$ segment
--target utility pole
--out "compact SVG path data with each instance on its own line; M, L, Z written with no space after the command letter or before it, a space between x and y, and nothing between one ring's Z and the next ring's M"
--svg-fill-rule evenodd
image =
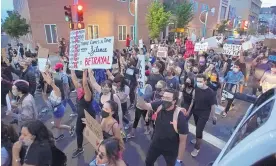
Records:
M138 45L138 0L135 0L135 16L134 31L135 31L134 40L135 45Z

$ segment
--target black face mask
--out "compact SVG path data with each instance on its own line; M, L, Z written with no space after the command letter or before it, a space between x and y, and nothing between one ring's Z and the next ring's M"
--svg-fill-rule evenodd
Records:
M102 109L101 114L102 118L107 118L109 115L109 113L103 110Z
M185 86L186 87L191 87L194 86L190 83L187 83L186 81Z
M19 65L20 70L23 70L25 68L23 66Z
M195 75L199 73L197 72L193 72Z
M232 61L235 61L239 58L232 58Z
M162 108L166 110L167 109L172 106L172 102L166 101L162 101Z
M159 92L161 91L161 88L156 88L156 91Z

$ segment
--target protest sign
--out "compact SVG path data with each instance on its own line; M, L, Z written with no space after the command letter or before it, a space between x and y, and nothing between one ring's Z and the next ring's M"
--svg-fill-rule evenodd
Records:
M269 61L276 62L276 55L269 55L268 58Z
M194 49L194 51L207 51L208 47L208 42L203 42L205 43L196 43Z
M159 46L158 48L157 57L166 58L167 56L168 51L168 47L163 47Z
M83 133L86 138L91 144L95 149L98 149L98 145L100 144L103 139L103 135L101 126L89 113L85 110L84 110L86 122L86 126Z
M138 77L138 90L140 90L143 94L145 90L145 55L138 55L138 61L137 66L139 70Z
M223 52L221 53L234 56L240 56L241 48L242 50L242 45L227 44L224 44L223 47Z
M49 49L41 47L40 47L38 51L38 58L47 58L49 53Z
M114 37L106 37L104 38L100 38L96 39L88 40L81 42L80 47L80 57L82 64L83 69L91 68L92 69L110 69L112 68L113 54Z
M82 70L82 63L80 59L80 43L85 40L85 33L86 33L85 29L80 29L82 30L74 30L70 32L70 37L69 54L69 69L74 70Z
M6 59L6 49L5 48L1 48L1 55L3 59Z
M143 48L143 40L141 38L139 41L139 48Z
M39 71L44 72L45 72L45 68L47 63L47 58L38 58L38 65Z
M186 51L185 52L184 57L185 59L189 58L193 53L194 55L194 45L192 41L187 40L185 44Z
M271 49L276 49L276 39L265 39L264 41L264 45Z
M249 50L253 48L253 45L251 41L246 41L248 42L244 42L242 45L242 49L245 50Z

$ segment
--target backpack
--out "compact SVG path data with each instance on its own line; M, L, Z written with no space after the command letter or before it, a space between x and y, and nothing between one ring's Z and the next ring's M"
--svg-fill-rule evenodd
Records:
M66 166L67 162L67 157L64 152L63 152L55 146L53 146L52 148L51 146L52 154L52 165L50 166Z

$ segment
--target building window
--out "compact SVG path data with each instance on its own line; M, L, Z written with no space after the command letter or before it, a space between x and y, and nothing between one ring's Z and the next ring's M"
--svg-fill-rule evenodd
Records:
M130 36L132 39L133 41L135 37L135 28L132 24L130 27Z
M221 7L220 20L225 20L226 12L227 8L224 6Z
M97 25L88 25L88 39L95 39L99 37L99 26Z
M121 41L125 41L126 40L127 32L127 26L123 25L119 25L118 28L118 40Z
M192 4L193 11L195 14L198 10L198 2L197 2L194 0L190 0L191 5Z
M48 44L56 44L57 42L57 29L56 24L46 24L44 25L46 38Z

